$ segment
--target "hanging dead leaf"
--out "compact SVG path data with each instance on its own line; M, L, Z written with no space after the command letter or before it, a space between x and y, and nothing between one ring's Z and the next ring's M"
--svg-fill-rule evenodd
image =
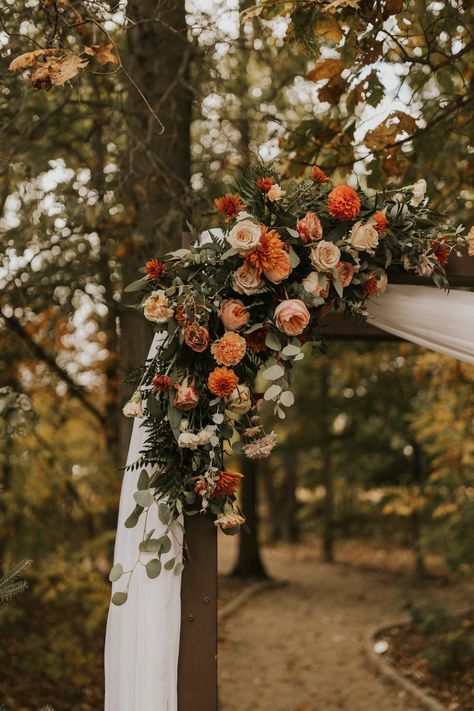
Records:
M33 66L37 61L38 57L42 55L45 56L52 54L59 51L53 48L47 48L45 49L38 49L30 52L24 53L13 59L8 68L12 72L18 71L22 71Z
M101 65L105 65L109 62L119 65L120 61L117 55L113 53L114 45L111 43L106 45L94 45L90 47L86 46L84 50L85 54L96 57Z
M341 74L344 68L342 61L338 59L326 59L317 63L313 69L307 74L307 78L311 81L318 81L324 79L331 79Z
M334 13L341 9L349 7L355 9L359 9L359 4L358 0L333 0L325 7L325 11L332 13Z
M42 90L49 91L52 85L51 79L49 73L49 65L48 61L36 64L33 69L29 78L29 82L32 88L36 90Z
M325 12L318 15L316 21L314 30L317 35L337 44L340 42L344 35L344 34L339 23L334 16Z
M387 147L396 144L398 135L405 132L410 136L417 131L418 127L414 118L402 111L394 111L385 120L374 129L367 132L364 138L364 142L368 148L375 151L382 150Z
M334 77L318 91L318 97L321 102L327 102L333 105L338 105L341 96L347 88L347 85L345 81L339 77Z
M38 90L44 90L48 91L53 85L62 86L68 81L76 76L88 64L88 60L81 59L78 55L72 54L68 54L61 57L49 57L43 62L38 62L33 69L29 81L33 89Z

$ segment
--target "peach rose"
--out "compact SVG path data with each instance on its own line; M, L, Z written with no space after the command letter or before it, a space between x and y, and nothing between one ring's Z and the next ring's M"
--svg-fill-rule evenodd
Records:
M174 407L179 410L184 411L191 410L198 404L199 398L199 393L197 389L194 385L188 385L186 378L181 385L176 386L176 394L174 402Z
M227 331L222 337L211 345L211 351L215 359L220 365L229 366L235 365L241 361L246 351L246 342L244 338L232 331Z
M359 251L365 251L372 255L379 242L379 235L373 224L369 223L363 223L362 221L358 221L352 226L350 242L353 248Z
M136 390L133 394L132 398L124 405L123 410L123 414L127 417L143 417L142 399L140 391Z
M284 333L291 336L296 336L301 334L309 324L310 316L308 309L302 301L298 299L290 299L281 302L276 308L274 314L275 322L279 330Z
M282 189L279 184L274 183L268 191L266 195L269 201L274 202L279 201L286 193Z
M330 281L328 277L319 272L313 271L303 280L302 284L306 292L316 297L327 298L329 293Z
M278 256L278 262L276 266L272 269L264 272L265 277L271 282L275 284L278 284L285 280L289 275L291 271L291 267L290 258L287 252L282 249Z
M354 265L348 262L339 262L336 266L337 271L339 275L340 280L343 287L347 287L351 283L355 270Z
M252 408L252 402L249 388L244 385L238 385L229 395L226 400L226 408L235 414L242 415L247 413Z
M248 323L250 317L249 313L245 308L243 302L237 299L231 299L223 302L219 311L219 315L224 326L228 330L237 331Z
M259 243L261 238L261 229L259 225L248 219L244 219L238 221L227 236L228 243L234 248L242 252L253 250Z
M474 226L472 227L471 227L469 232L467 236L468 238L468 255L470 256L474 256Z
M248 295L252 295L261 292L264 285L262 280L257 275L254 269L249 264L244 264L235 271L232 275L232 288L238 293Z
M144 307L144 315L147 320L157 323L165 323L170 319L173 314L173 310L169 306L168 298L163 290L156 290L151 293L149 297L145 300Z
M307 243L311 241L317 241L321 239L323 235L323 231L321 223L319 219L315 213L308 211L303 219L297 223L297 230L304 242Z
M322 240L315 246L311 247L311 262L319 271L328 272L335 268L340 259L341 253L339 248L334 243Z

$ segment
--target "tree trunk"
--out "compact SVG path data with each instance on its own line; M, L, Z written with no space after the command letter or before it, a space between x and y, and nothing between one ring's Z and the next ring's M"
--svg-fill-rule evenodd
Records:
M258 466L255 460L242 457L241 467L244 478L241 485L241 503L250 533L241 532L240 536L237 564L232 572L233 576L245 578L257 578L264 579L268 577L262 562L259 548L258 525L257 496L257 484Z
M126 242L122 273L124 286L139 277L138 270L147 259L164 254L175 245L179 246L189 209L191 94L188 83L188 69L190 54L187 32L184 0L129 0L127 9L130 25L127 35L128 47L127 71L138 89L130 83L127 114L128 128L128 149L125 197L132 224ZM141 313L122 305L120 313L121 346L120 353L122 377L144 360L151 341L152 329ZM125 463L131 427L130 420L121 417L120 446L120 459ZM132 387L124 385L120 396L123 403L130 395ZM139 92L145 94L149 107Z
M332 467L330 422L328 417L329 399L329 379L330 371L327 359L321 366L320 375L321 419L320 424L322 431L322 435L323 449L322 461L323 459L322 482L325 489L325 494L323 504L323 526L322 549L322 557L325 562L334 562L334 487Z

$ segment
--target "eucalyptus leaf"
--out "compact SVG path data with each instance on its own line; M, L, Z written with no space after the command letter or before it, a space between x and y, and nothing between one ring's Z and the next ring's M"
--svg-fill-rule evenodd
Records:
M175 566L174 571L174 575L178 576L182 574L184 568L184 564L182 562L178 562Z
M280 351L282 347L282 344L278 336L273 331L269 331L265 337L265 345L272 350L276 351Z
M143 288L146 283L149 282L148 276L146 276L134 281L125 287L124 292L129 293L139 291Z
M113 594L111 601L113 605L119 606L123 605L127 600L129 595L125 592L117 592Z
M150 478L146 470L144 468L140 473L138 478L137 485L137 489L141 491L146 490L148 490L149 486Z
M134 492L133 496L136 503L140 505L141 507L146 508L153 504L154 499L151 493L148 490L140 491L141 490Z
M161 553L165 554L171 550L171 546L172 546L170 538L165 534L158 539L160 543Z
M148 577L152 579L156 578L161 574L162 564L160 560L155 558L151 560L146 564L146 572Z
M133 528L137 524L141 514L144 510L143 507L137 504L133 512L129 515L124 524L126 528Z
M159 539L150 538L150 539L141 542L141 549L145 552L154 553L158 553L161 548L161 544Z
M287 356L292 357L300 353L300 347L290 344L289 344L285 346L281 352L281 354Z
M115 582L120 579L120 578L123 574L123 567L120 563L116 563L112 568L109 574L109 581L111 582Z
M158 508L158 512L159 518L162 523L166 525L168 524L171 518L171 511L169 507L164 503L160 501Z
M280 364L275 364L270 367L263 372L263 377L267 380L276 380L281 377L285 375L285 370Z
M164 569L168 571L173 569L175 565L175 559L176 558L172 557L163 565Z
M294 403L295 400L294 395L291 391L287 390L283 392L282 392L279 399L279 402L286 407L291 407Z
M276 384L272 384L265 392L264 395L264 399L267 401L275 399L281 392L282 387Z
M215 424L218 425L222 424L224 420L224 414L222 413L217 413L213 415L212 419Z

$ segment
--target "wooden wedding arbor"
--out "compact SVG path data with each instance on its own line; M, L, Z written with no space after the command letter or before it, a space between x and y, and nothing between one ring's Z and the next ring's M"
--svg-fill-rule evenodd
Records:
M178 711L217 711L217 536L216 527L209 516L194 516L186 519L186 537L189 556L182 577L181 600L182 604L180 650L178 674ZM395 337L368 324L362 325L335 315L327 321L324 331L326 338L334 340L369 340L384 341L397 340ZM460 258L451 256L447 269L448 277L452 287L474 289L474 259L466 255ZM389 282L401 284L431 284L430 280L423 280L409 273L392 271L389 275Z

